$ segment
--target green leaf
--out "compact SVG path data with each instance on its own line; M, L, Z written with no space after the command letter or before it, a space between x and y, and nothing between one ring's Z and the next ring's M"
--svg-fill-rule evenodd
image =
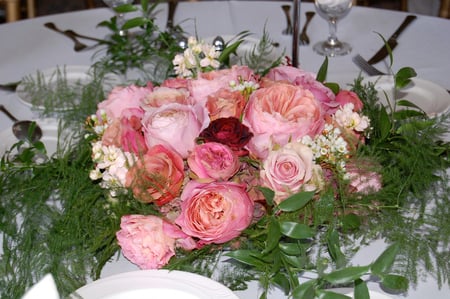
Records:
M250 250L236 250L229 252L225 255L243 263L258 268L263 268L267 266L267 264L263 261L260 253L256 251Z
M296 268L301 269L305 268L306 264L306 261L304 257L298 256L287 255L283 254L282 256L285 262Z
M278 209L285 212L293 212L298 210L304 207L313 197L315 193L316 192L302 192L293 195L289 197L278 205Z
M125 5L121 5L114 8L114 11L118 13L124 13L133 12L139 10L132 4L123 4Z
M351 213L344 216L342 219L343 230L345 231L349 231L354 230L359 228L361 224L361 220L359 216Z
M291 287L290 289L290 284L289 280L284 273L280 272L279 272L273 277L273 281L282 291L283 289L284 294L287 295L289 294Z
M143 26L148 22L146 18L142 17L136 17L126 21L122 27L122 29L126 30L129 29Z
M279 221L274 217L270 217L269 224L268 222L267 236L266 245L265 249L261 252L263 255L268 253L278 246L281 235Z
M284 221L286 222L281 222L281 233L286 236L296 239L307 239L315 236L315 230L314 230L308 226L307 225L294 222Z
M376 32L376 34L378 34L383 41L388 52L389 56L389 68L391 68L393 64L393 59L392 50L390 46L385 38L380 33Z
M141 2L141 7L144 12L146 12L148 9L149 1L147 0L143 0L139 1Z
M348 283L360 278L363 275L367 273L370 268L369 266L356 266L354 267L350 267L343 269L334 271L330 273L323 276L323 279L333 284L341 284Z
M303 254L305 250L297 243L292 243L280 242L279 244L279 248L280 248L282 252L288 255L292 255L297 256Z
M382 281L381 283L383 287L392 290L403 292L407 291L409 287L409 283L408 279L402 276L390 274L382 276Z
M346 259L340 248L339 236L337 232L333 230L327 234L327 242L328 250L332 259L336 264L337 268L340 268L344 266L346 262Z
M340 90L340 88L339 84L332 82L328 82L324 83L325 86L331 89L334 94L338 94Z
M395 75L395 87L399 89L403 88L408 85L411 81L411 78L417 76L417 74L413 68L409 67L403 67L405 68L401 68Z
M263 195L266 201L269 206L273 206L274 204L274 200L275 192L272 190L268 188L264 187L258 187L258 189Z
M343 294L337 293L330 291L317 290L317 298L322 299L352 299L352 298Z
M354 295L354 299L370 299L369 291L367 286L366 282L360 279L357 279L355 282Z
M392 123L391 122L388 114L385 108L383 106L380 110L379 121L380 127L379 125L380 135L381 140L382 140L386 139L389 135L392 127Z
M292 292L292 297L295 299L314 299L315 297L315 287L317 283L318 282L314 279L313 279L301 284L295 288Z
M395 120L403 120L415 117L420 117L425 115L424 112L422 112L414 110L399 110L394 113L393 116Z
M399 243L394 243L387 248L375 261L370 268L372 272L373 273L377 275L381 275L389 270L394 262L400 248Z
M317 74L316 80L320 82L325 82L327 76L328 62L328 57L326 56L323 63L322 64Z

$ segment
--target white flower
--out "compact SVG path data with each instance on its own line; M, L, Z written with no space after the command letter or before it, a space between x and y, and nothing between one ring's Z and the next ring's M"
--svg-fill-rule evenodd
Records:
M341 109L337 110L335 114L334 113L334 118L337 124L345 128L361 132L368 128L370 121L366 116L362 116L356 112L353 111L354 107L353 103L346 103Z

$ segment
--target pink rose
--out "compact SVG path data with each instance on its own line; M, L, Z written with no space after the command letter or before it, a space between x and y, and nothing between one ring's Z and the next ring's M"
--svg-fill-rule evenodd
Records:
M182 78L170 78L166 80L161 84L161 87L166 87L178 89L187 89L188 83L188 79Z
M381 189L382 185L382 178L379 172L375 171L376 169L375 164L370 161L361 160L357 161L351 161L347 163L346 168L347 173L350 179L350 191L367 195L368 194L377 192Z
M220 181L225 181L232 177L239 169L240 164L238 156L227 146L220 143L212 142L208 142L200 145L196 145L194 149L190 154L187 159L190 170L197 176L199 181L203 182Z
M253 203L245 190L245 185L229 182L216 182L205 184L199 183L195 181L190 181L183 190L181 197L181 213L175 221L186 234L200 239L200 244L207 244L214 243L219 244L224 243L238 236L251 223L253 212Z
M176 153L168 149L161 145L158 145L151 148L143 155L139 157L134 165L128 171L126 179L126 187L131 188L135 197L140 201L148 203L154 202L160 206L166 204L179 195L184 178L184 166L182 158Z
M226 118L231 117L240 118L245 107L246 99L240 91L231 91L228 89L221 89L214 93L208 96L206 106L208 110L210 117L211 121L221 118Z
M362 102L359 98L357 94L351 91L345 90L341 90L336 96L336 101L339 105L343 107L344 105L348 103L352 103L354 105L354 109L353 110L357 112L361 111L363 107L363 103Z
M312 177L314 163L312 150L307 146L300 143L289 143L277 150L271 151L268 156L263 162L263 166L260 172L261 180L262 185L272 189L275 193L275 201L279 203L288 197L302 190L302 187L310 181Z
M306 72L298 68L290 66L279 66L271 69L265 78L275 81L285 81L295 85L303 87L304 89L308 89L321 104L324 111L328 114L332 114L337 109L338 105L335 101L335 96L333 92L327 87L320 82L316 80L314 75L312 73Z
M273 145L278 145L282 146L286 144L290 141L297 141L302 137L308 135L313 136L320 132L324 125L324 119L322 110L320 104L309 91L294 85L282 83L278 83L266 88L262 88L255 91L251 95L244 114L243 124L247 126L254 135L248 145L250 152L254 155L260 158L265 158Z
M162 267L168 263L171 257L175 255L175 239L167 235L164 231L164 221L160 218L156 216L132 215L127 215L121 217L121 228L116 234L117 239L120 246L125 257L142 269L157 269Z
M145 139L148 147L161 144L177 152L185 159L188 155L189 151L192 151L195 145L195 141L201 131L208 127L210 121L206 109L199 105L192 106L175 103L171 103L146 112L143 119L144 133Z
M106 100L98 104L98 110L104 110L109 119L119 118L124 110L131 108L140 108L142 100L152 92L153 87L140 87L133 85L125 87L116 87L111 91Z
M188 84L190 93L195 102L203 105L207 102L208 96L213 94L221 89L230 89L230 82L233 82L237 84L242 81L248 81L257 82L257 79L255 75L252 70L245 66L241 66L233 65L231 69L226 69L204 73L200 73L197 79L188 81Z

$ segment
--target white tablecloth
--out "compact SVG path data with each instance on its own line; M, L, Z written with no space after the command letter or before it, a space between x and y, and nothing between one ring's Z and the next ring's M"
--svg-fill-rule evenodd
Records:
M107 33L106 29L96 26L99 22L111 17L111 11L107 9L94 9L48 16L0 25L0 83L15 81L38 70L65 65L91 65L94 53L99 49L93 49L81 52L73 52L73 44L71 40L44 27L44 23L51 21L62 29L72 29L80 33L102 38ZM218 1L216 2L183 2L178 5L175 17L175 23L181 22L186 31L203 38L224 35L236 34L243 30L249 30L257 36L261 35L265 26L271 38L286 49L287 54L291 54L291 37L280 34L287 24L280 6L290 2L278 1ZM399 44L394 51L394 70L408 65L415 68L420 78L430 80L450 90L450 61L448 57L450 50L450 20L426 16L418 16L417 20L399 37ZM348 56L330 58L328 80L343 84L352 82L360 71L350 60L356 52L369 59L384 43L376 33L377 32L388 38L402 21L406 14L401 12L361 7L354 7L348 16L338 23L338 35L340 39L349 42L353 47L353 52ZM310 46L301 46L299 59L301 68L313 72L318 70L324 58L313 52L311 45L326 38L328 33L327 23L317 15L312 21L308 31L311 41ZM407 298L416 299L428 298L441 299L450 298L450 290L447 285L439 291L435 278L427 277L416 288L409 291ZM25 119L36 117L30 109L20 102L15 94L0 90L0 102L19 118ZM356 264L366 264L373 260L380 254L384 247L383 242L375 242L358 254L352 261ZM122 258L107 265L101 275L106 276L137 269L136 267ZM258 286L252 283L249 290L245 292L237 292L240 298L257 298ZM166 5L160 5L161 11L156 23L163 28L166 20L167 10ZM13 123L3 115L0 119L0 131L7 129ZM304 22L304 12L315 9L309 2L301 5L302 13L301 26ZM286 298L281 292L275 290L271 298ZM386 71L386 62L380 62L375 66ZM379 290L377 283L369 283L370 289Z

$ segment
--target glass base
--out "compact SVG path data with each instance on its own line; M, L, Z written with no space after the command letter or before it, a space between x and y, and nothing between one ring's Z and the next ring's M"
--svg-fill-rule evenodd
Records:
M349 54L352 50L352 48L348 43L344 42L338 42L332 45L327 41L323 41L318 43L313 46L313 50L317 53L324 56L334 57L335 56L341 56Z

